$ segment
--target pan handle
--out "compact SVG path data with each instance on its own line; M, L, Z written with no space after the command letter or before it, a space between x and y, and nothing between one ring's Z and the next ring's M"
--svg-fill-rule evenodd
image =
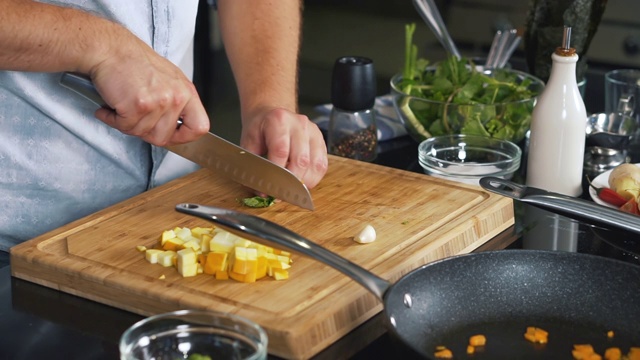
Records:
M283 247L322 262L341 272L356 281L372 293L382 302L386 292L392 284L363 268L318 245L296 233L277 224L259 217L227 209L188 203L176 205L176 211L206 219L218 225L218 226L239 236L262 243L266 241L277 247Z
M544 190L538 188L516 184L508 180L495 177L482 177L479 182L484 189L555 213L592 224L603 226L609 228L615 228L640 234L640 216L631 214L615 209L599 205L590 201Z

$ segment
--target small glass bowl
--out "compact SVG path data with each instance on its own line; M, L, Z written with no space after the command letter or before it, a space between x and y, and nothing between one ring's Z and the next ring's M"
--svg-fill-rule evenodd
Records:
M233 314L209 311L193 310L181 310L173 312L152 316L138 322L125 331L121 337L119 345L121 360L165 360L186 359L263 360L267 358L267 351L268 339L265 331L258 325L247 319Z
M418 149L419 162L426 174L463 183L478 185L480 177L493 176L510 180L514 173L520 166L522 150L515 144L507 140L471 135L454 134L432 137L420 143Z

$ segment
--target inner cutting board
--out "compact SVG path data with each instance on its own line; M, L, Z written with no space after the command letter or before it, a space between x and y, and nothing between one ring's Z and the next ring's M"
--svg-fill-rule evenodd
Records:
M213 226L207 221L176 212L175 205L186 202L235 209L259 216L282 225L391 281L426 263L449 256L468 253L514 223L513 205L510 199L486 192L479 187L446 181L425 175L337 157L330 156L329 172L312 193L316 210L312 212L281 202L263 210L241 207L237 199L253 195L249 190L207 170L203 169L40 236L13 248L11 252L12 275L33 282L147 316L153 314L187 308L206 309L235 313L253 320L265 328L269 337L269 352L280 357L300 359L310 358L382 310L382 304L357 283L331 268L315 260L294 254L289 280L278 281L266 277L250 285L231 280L218 281L207 275L183 279L175 269L149 264L135 248L138 244L154 248L163 230L179 227ZM369 244L357 244L352 238L368 223L377 231L377 240Z

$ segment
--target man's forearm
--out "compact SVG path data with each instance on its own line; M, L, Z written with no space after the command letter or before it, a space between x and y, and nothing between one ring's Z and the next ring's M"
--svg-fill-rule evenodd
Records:
M298 54L300 45L301 5L300 0L262 0L254 1L218 0L222 33L226 51L232 67L240 95L243 112L257 111L259 107L268 104L273 107L280 107L293 111L297 111L297 74Z
M68 8L27 0L0 0L0 70L33 71L73 71L89 73L94 66L108 56L110 44L120 36L127 36L125 29L116 24L77 9Z

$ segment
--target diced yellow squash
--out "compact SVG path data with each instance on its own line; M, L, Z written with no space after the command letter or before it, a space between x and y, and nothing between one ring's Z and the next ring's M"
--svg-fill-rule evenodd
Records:
M240 247L247 248L251 247L252 243L250 240L233 235L234 237L234 243L235 247Z
M188 237L192 237L190 228L186 227L183 227L176 231L176 237L186 241Z
M210 242L213 237L211 234L203 234L202 233L200 242L201 248L200 250L204 253L208 253L210 250Z
M227 232L217 232L211 240L209 246L209 251L214 251L221 252L232 253L234 248L234 241L230 237L231 234Z
M228 271L216 271L215 276L216 280L227 280L229 279L229 275Z
M164 250L169 250L176 251L180 250L184 248L183 243L184 245L184 241L176 237L168 239L167 239L162 246L163 251Z
M252 283L256 281L257 279L257 275L255 270L251 270L245 274L244 282L247 283Z
M156 249L147 249L145 252L145 258L148 262L152 264L156 264L158 261L158 254L162 253L163 251L164 250Z
M243 275L247 273L247 248L243 247L235 247L234 251L233 264L232 271Z
M166 278L164 274L162 274L159 278L160 280L164 280Z
M266 276L267 274L267 259L264 255L262 256L258 256L257 262L257 266L256 279L260 279Z
M191 241L200 244L201 240L201 238L196 237L192 235L188 235L182 239L186 242L190 242Z
M245 274L239 274L233 271L229 271L228 274L229 278L240 282L244 282L245 278Z
M197 265L198 267L197 258L197 254L190 248L186 248L177 252L177 268L179 273L184 277L193 276L197 275Z
M209 227L209 228L200 227L196 227L192 229L191 230L191 235L199 239L201 239L203 234L210 234L213 232L213 228Z
M252 248L235 247L235 258L232 270L233 271L240 274L252 274L253 277L255 277L257 273L257 249Z
M136 250L140 252L145 252L147 249L147 247L143 245L138 245L137 247L136 245Z
M163 231L160 241L162 249L147 249L143 246L136 247L138 251L144 251L148 261L167 267L174 266L183 277L195 276L204 273L212 275L219 280L226 280L230 278L240 282L251 283L268 275L277 280L287 279L289 275L287 269L291 267L292 260L289 252L280 250L251 241L216 227L196 227L192 229L185 227L175 227L174 229Z
M178 272L184 277L192 277L197 275L198 273L198 265L197 263L193 263L191 264L185 264L181 266L178 267Z
M240 274L233 271L228 272L230 278L237 281L245 283L252 283L256 281L256 279L255 274Z
M196 252L200 251L201 247L200 244L200 240L194 238L192 239L187 241L182 245L184 249L185 248L191 248Z
M178 262L181 263L197 263L197 253L191 248L186 248L178 251L177 252Z
M209 274L217 274L218 271L227 271L227 264L228 254L221 252L209 252L206 256L206 260L204 268L204 273Z
M278 269L282 269L285 264L284 264L276 259L267 259L267 267L269 268ZM288 265L287 263L286 265Z
M164 267L169 267L174 266L174 265L173 261L176 256L176 252L175 251L167 250L169 251L164 251L157 256L158 264L162 265Z
M287 270L279 269L273 269L273 278L276 280L283 280L288 279L289 275L288 271Z
M175 238L176 236L175 231L173 230L167 230L163 232L161 236L161 246L169 239Z

